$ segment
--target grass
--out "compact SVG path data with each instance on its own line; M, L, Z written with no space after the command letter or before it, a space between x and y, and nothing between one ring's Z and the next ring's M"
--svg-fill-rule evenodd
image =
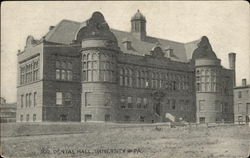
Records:
M249 155L250 133L250 127L246 126L218 126L209 128L205 126L191 127L180 127L172 128L165 126L157 126L129 125L116 125L112 124L108 125L98 124L78 124L72 125L63 124L55 126L60 129L72 127L74 130L87 129L83 127L88 127L92 130L86 133L70 134L44 135L13 137L3 137L1 142L3 154L8 157L86 157L90 158L99 157L104 158L108 157L119 158L127 158L131 157L142 158L146 157L151 158L184 158L188 157L211 158L244 158ZM56 131L54 126L48 124L46 131ZM12 127L12 129L18 129L16 126L16 128ZM49 129L53 127L53 130Z

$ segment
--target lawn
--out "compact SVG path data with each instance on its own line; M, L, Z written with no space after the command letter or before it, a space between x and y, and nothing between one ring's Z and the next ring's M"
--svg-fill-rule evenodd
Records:
M3 155L7 157L86 157L90 158L94 157L103 158L107 157L120 158L128 158L132 157L141 158L191 158L195 157L204 158L245 158L249 155L250 149L250 126L213 126L209 127L205 126L191 126L171 128L168 126L161 126L151 125L153 126L141 125L136 126L134 125L100 125L94 124L92 125L88 125L92 130L85 132L73 132L74 134L61 134L42 135L11 137L5 137L1 139L1 144ZM77 129L84 129L85 125L80 124L81 128L73 127Z

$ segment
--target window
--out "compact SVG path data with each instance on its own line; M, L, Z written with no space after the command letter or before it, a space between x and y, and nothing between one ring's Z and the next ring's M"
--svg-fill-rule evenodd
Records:
M174 110L176 109L175 100L173 98L172 102L171 109Z
M124 71L121 67L120 72L120 79L119 82L120 80L120 85L123 86L123 79Z
M28 98L28 94L26 94L26 98L25 103L26 101L26 107L28 107L28 102L29 104Z
M23 106L23 100L24 96L22 94L21 96L21 109Z
M202 100L199 100L199 111L201 112L205 110L205 107L204 102L206 101Z
M85 118L84 116L85 120L85 122L92 120L92 115L90 114L85 114Z
M128 122L129 120L130 122L130 116L126 115L124 117L124 121Z
M107 92L105 92L105 102L104 106L110 106L111 104L111 93Z
M72 69L72 63L70 62L68 62L68 67L67 65L68 69Z
M60 61L56 61L56 68L61 68L60 65Z
M196 91L201 91L201 84L200 83L196 83Z
M205 123L205 117L200 117L199 120L200 123Z
M22 123L23 119L23 115L20 115L20 120Z
M63 99L62 96L63 98L63 96L62 92L56 92L56 105L62 105L63 101L62 103Z
M238 91L238 98L242 98L242 92L240 91Z
M58 68L56 71L56 79L59 80L60 80L60 70Z
M29 114L27 114L26 117L26 122L30 121L29 120Z
M30 108L32 104L31 101L32 103L31 97L31 93L29 93L29 106Z
M120 100L121 106L121 108L124 108L122 109L126 108L125 104L125 100L123 95Z
M245 110L247 109L245 109L243 104L242 103L238 103L238 112L241 113L245 113Z
M247 113L249 116L250 112L250 103L248 103L246 104L247 108L246 106L247 110Z
M34 101L33 100L34 103L34 108L37 104L37 92L34 92L34 99L33 97Z
M36 114L33 114L33 120L35 123L36 119Z
M133 108L132 101L132 97L129 97L127 98L128 108Z
M95 99L94 95L90 92L85 92L85 106L91 106L91 101Z
M143 98L143 104L144 108L147 108L148 104L148 102L147 98Z
M72 63L73 62L57 61L56 62L56 80L63 80L72 81L73 79Z
M108 114L106 114L105 117L105 121L110 121L111 120L111 116Z
M141 99L142 98L137 98L137 108L141 108L141 101L142 103Z
M65 70L61 70L61 78L62 80L66 80L66 74Z
M215 101L215 109L217 112L221 112L222 110L221 103L219 101Z
M71 105L72 97L71 93L67 92L63 95L65 95L64 98L64 105L69 106Z

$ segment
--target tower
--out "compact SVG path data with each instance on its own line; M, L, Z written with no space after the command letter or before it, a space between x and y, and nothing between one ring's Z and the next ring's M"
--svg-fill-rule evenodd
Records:
M221 105L221 100L220 95L218 95L220 88L221 68L220 61L221 60L217 59L216 55L213 51L208 39L206 36L203 36L199 44L198 43L198 48L194 50L193 54L192 59L195 63L195 76L196 80L195 84L196 90L196 107L197 111L196 114L197 122L200 123L215 122L220 119L221 119L221 108L219 108Z
M138 10L135 14L131 19L131 31L133 35L137 38L141 40L144 40L146 36L146 19L140 11Z
M111 121L115 120L115 115L116 95L116 66L116 56L119 51L116 38L110 30L108 25L105 20L103 16L100 12L94 12L91 17L86 23L79 31L76 38L77 42L81 43L81 61L82 65L81 70L81 81L82 85L81 100L81 121Z

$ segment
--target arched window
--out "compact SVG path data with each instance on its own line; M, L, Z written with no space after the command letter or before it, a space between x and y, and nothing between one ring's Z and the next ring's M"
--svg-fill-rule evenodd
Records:
M91 58L90 52L88 55L87 53L87 59L88 61L92 59Z
M120 85L123 86L124 85L123 82L124 71L123 68L120 68L120 74L119 72L120 76L119 78L120 78L119 82L120 80Z
M140 85L140 73L138 69L136 72L136 87L138 87L139 89Z
M98 56L97 53L93 53L92 56L93 61L94 60L98 60Z
M66 74L65 70L61 70L61 78L62 80L66 80Z
M145 72L143 71L141 71L141 77L140 75L141 84L141 88L144 88L145 86Z
M133 76L132 71L129 67L128 71L129 69L129 75L128 73L129 79L129 86L132 87L133 83L133 81L132 76L133 78L132 74Z
M82 57L83 61L86 61L87 59L86 55L84 53Z
M59 80L60 80L60 69L56 69L56 79Z

